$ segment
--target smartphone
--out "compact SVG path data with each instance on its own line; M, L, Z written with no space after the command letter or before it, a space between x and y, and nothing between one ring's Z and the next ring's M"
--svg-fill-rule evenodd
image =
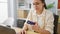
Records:
M35 22L29 21L28 19L27 23L31 25L35 25Z

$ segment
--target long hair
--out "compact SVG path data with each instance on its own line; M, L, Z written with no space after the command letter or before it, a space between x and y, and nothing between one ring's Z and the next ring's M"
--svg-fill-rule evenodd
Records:
M45 0L40 0L43 4L44 2L44 6L46 10L47 9L46 5Z

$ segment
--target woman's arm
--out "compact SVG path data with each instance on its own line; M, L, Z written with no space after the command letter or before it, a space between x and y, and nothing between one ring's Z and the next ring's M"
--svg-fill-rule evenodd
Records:
M50 32L44 29L40 29L37 31L41 34L52 34Z
M25 23L24 24L23 30L24 28L24 30L28 30L28 27L27 20L32 20L32 11L30 11L27 17L27 19Z
M28 30L28 26L29 25L25 24L24 23L23 30L27 31Z

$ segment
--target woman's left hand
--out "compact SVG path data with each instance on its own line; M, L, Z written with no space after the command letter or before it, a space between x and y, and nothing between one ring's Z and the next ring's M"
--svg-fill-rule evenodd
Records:
M32 25L32 29L36 32L39 32L39 28L40 28L38 25L38 23L35 23L35 25Z

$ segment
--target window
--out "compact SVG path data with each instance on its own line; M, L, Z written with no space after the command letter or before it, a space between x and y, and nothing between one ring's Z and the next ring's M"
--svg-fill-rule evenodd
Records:
M7 0L0 0L0 23L3 23L8 17L8 4Z

